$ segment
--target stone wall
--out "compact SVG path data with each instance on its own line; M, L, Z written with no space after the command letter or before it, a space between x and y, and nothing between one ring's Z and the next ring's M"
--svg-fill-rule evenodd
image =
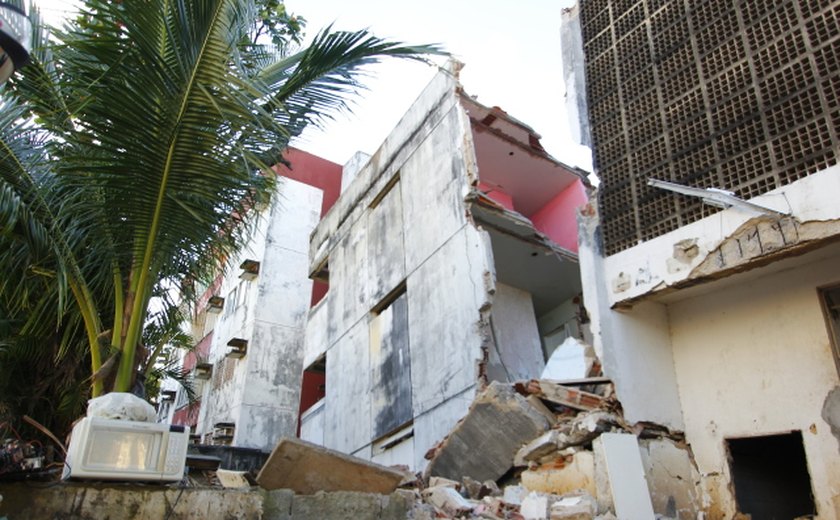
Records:
M287 520L373 519L392 520L407 518L414 503L413 494L399 491L391 495L345 492L317 493L313 495L296 495L290 490L265 491L260 489L242 490L207 488L181 488L165 486L113 484L86 485L71 483L61 483L48 487L42 487L31 484L0 484L0 518L11 520L43 519L107 520L158 519L178 520L195 519L207 520L238 519Z

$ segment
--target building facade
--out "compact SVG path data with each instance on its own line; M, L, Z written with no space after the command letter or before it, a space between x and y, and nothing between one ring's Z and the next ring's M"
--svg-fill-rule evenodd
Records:
M281 437L296 435L300 404L304 330L310 302L320 294L308 276L308 250L310 233L339 195L341 180L341 166L291 148L286 154L287 165L276 167L277 190L270 207L263 209L247 246L237 257L229 260L229 269L203 290L196 304L191 325L197 347L184 358L184 368L190 372L200 400L190 405L183 390L177 392L172 422L191 425L197 443L230 445L270 451Z
M588 121L600 185L598 195L584 211L580 235L580 261L585 302L591 318L595 346L630 421L654 421L684 432L697 470L698 508L712 518L731 518L738 512L759 516L840 518L840 389L838 347L840 284L840 180L838 126L840 114L840 3L835 0L766 2L712 0L705 2L584 0L565 14L565 30L579 33L580 47L563 49L574 81L585 86Z
M310 310L306 331L305 378L316 377L324 386L324 398L305 406L300 433L304 439L385 464L402 464L419 471L426 463L424 456L464 416L478 388L492 380L510 381L539 377L547 355L569 335L580 336L580 281L577 263L576 208L585 201L585 175L554 160L542 149L537 133L497 107L487 108L465 94L457 80L458 63L433 79L375 154L345 172L345 187L338 201L313 232L310 250L310 272L330 286L325 297Z

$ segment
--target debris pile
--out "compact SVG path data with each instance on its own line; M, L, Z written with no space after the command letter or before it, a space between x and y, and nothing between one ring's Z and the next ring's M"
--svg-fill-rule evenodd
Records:
M468 412L445 439L427 453L429 463L423 475L413 475L403 468L385 467L297 439L281 439L255 480L266 490L287 489L299 495L339 492L399 494L411 504L409 518L430 520L440 518L537 520L581 520L621 518L692 518L697 505L690 489L695 481L689 453L680 434L651 423L627 424L613 392L611 382L603 376L561 381L543 379L512 383L493 382L477 395ZM228 488L249 488L253 483L244 472L218 471L219 484ZM668 475L668 484L664 493L651 492L657 473Z
M580 520L602 518L654 518L654 509L638 439L654 439L681 444L682 436L664 427L647 423L631 425L625 421L609 380L600 376L560 382L544 379L509 384L493 382L477 396L468 413L442 442L426 455L430 461L417 491L420 511L426 507L429 518L544 519ZM672 506L664 509L673 517L679 517L674 498L669 496Z

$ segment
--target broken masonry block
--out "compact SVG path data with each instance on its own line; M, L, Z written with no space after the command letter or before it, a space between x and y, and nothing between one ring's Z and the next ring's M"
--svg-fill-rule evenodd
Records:
M514 459L514 466L520 467L527 466L529 462L538 460L543 457L557 451L560 432L556 430L549 430L535 439L529 442L519 449Z
M430 477L428 486L429 488L436 487L450 487L460 491L460 483L456 481L441 477L433 476Z
M274 449L257 476L257 483L266 490L285 489L293 489L297 494L312 494L319 491L354 491L384 494L392 494L405 476L403 472L373 463L313 444L298 439L282 438Z
M464 498L455 488L446 485L427 488L422 493L425 500L443 513L454 516L468 513L477 505Z
M531 380L526 387L526 391L548 402L583 411L589 411L597 408L602 405L603 399L601 396L570 387L564 386L549 380Z
M426 474L458 480L465 476L481 481L498 479L511 469L515 454L522 444L533 439L550 427L550 421L523 397L515 392L510 385L494 381L476 397L467 414L440 445L426 470Z
M597 513L597 502L589 493L582 493L575 495L567 495L551 505L549 511L549 516L550 520L592 520Z
M480 500L488 496L500 496L501 492L495 481L487 480L482 483L467 476L463 477L463 486L466 490L469 498L476 500Z
M601 510L612 509L619 518L632 518L642 520L655 519L650 493L646 479L637 438L633 434L607 432L600 435L593 443L596 473L596 484L598 505Z
M243 471L226 470L222 469L216 469L216 476L223 488L250 488L250 484L246 476L247 472Z
M573 492L584 491L592 495L596 495L594 455L591 451L582 450L551 463L543 464L534 468L523 471L520 477L522 486L530 491L535 491L559 495L563 495Z

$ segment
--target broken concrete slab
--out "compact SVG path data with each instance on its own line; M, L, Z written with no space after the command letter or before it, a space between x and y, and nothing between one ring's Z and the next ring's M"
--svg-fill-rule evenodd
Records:
M507 504L519 506L524 498L528 493L527 489L520 485L511 485L504 488L503 496L502 500Z
M602 433L610 431L617 428L624 429L626 425L621 417L613 413L600 410L596 410L591 412L578 414L570 421L562 425L561 434L558 438L557 443L558 449L562 450L571 447L581 446L589 443Z
M537 411L543 415L552 427L557 421L557 417L554 412L551 411L540 398L534 395L527 395L526 399L531 406Z
M574 388L567 387L550 380L530 380L524 388L527 392L549 402L582 411L590 411L601 406L604 399L600 396Z
M650 493L645 477L638 440L634 435L621 433L603 433L593 443L596 460L596 485L598 492L599 507L610 506L619 518L630 518L642 520L654 520L654 514Z
M589 375L594 359L587 359L587 344L572 336L568 336L564 342L557 346L551 354L541 374L541 379L554 380L575 379L584 378Z
M584 491L594 496L597 491L595 483L595 466L592 452L581 450L573 455L569 455L554 462L542 465L532 469L526 470L520 475L522 486L529 490L560 495L564 495L571 492Z
M321 491L355 491L371 493L388 494L393 492L405 476L403 472L379 465L297 439L283 438L274 449L257 477L258 484L265 489L270 490L286 488L291 489L300 494L311 494Z
M528 465L529 462L536 461L545 456L557 451L560 432L556 430L549 430L535 439L529 442L519 449L514 459L514 466L520 467Z
M427 475L441 476L455 480L468 476L478 481L496 480L505 474L513 465L514 456L523 443L530 441L549 428L550 424L547 418L507 384L493 382L478 395L464 418L441 444L435 453L426 471Z
M526 520L543 520L548 517L549 503L549 498L543 494L532 492L524 497L520 509L520 515Z
M477 505L464 498L454 487L444 485L425 489L422 494L426 501L442 512L449 515L456 516L470 512Z
M695 519L695 512L702 508L702 500L700 496L700 476L686 445L667 438L645 439L639 441L646 480L650 488L654 512L661 516L683 520Z
M590 495L586 493L570 496L565 496L551 505L549 515L550 520L592 520L597 513L597 504L594 498Z
M240 488L249 488L250 484L246 476L246 472L242 471L238 471L218 469L216 472L216 477L224 488L231 488L235 489Z

